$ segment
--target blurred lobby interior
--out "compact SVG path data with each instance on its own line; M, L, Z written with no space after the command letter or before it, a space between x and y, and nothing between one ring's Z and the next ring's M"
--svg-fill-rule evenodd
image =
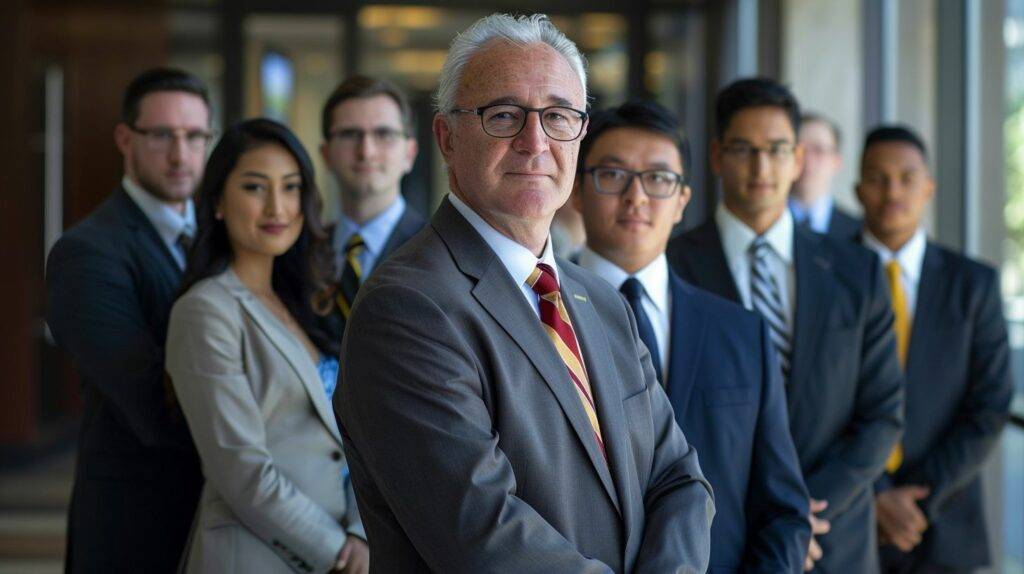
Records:
M654 98L681 116L692 145L694 198L680 227L688 229L702 222L715 206L716 185L707 163L713 95L734 78L764 74L790 85L804 108L834 119L844 132L844 166L834 190L839 206L858 212L853 192L860 142L871 127L882 122L908 123L926 138L938 191L927 217L929 236L1000 268L1016 385L1012 419L985 474L997 563L990 572L1024 574L1024 0L565 0L555 3L532 0L340 1L296 0L170 0L162 2L115 0L6 0L0 8L0 66L3 70L2 194L0 260L5 262L0 288L5 313L0 328L0 363L3 367L0 408L0 573L62 572L66 512L80 411L78 384L69 360L53 344L45 324L44 260L55 240L101 202L121 178L121 160L112 138L124 85L141 70L157 65L179 66L204 78L212 89L215 129L252 116L269 116L289 124L312 153L320 144L320 113L325 98L346 75L357 72L393 80L411 93L421 153L402 190L410 205L427 214L447 192L442 160L431 138L431 96L451 38L482 16L497 11L520 13L544 12L581 47L588 60L593 107L613 105L635 97ZM338 217L337 194L318 154L314 153L328 220Z

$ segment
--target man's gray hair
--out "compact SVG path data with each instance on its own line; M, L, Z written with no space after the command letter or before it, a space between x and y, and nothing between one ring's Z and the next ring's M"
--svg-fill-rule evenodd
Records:
M472 56L492 40L503 39L514 44L522 46L539 43L547 44L564 57L578 76L583 87L584 101L586 103L586 67L584 59L576 45L554 26L546 15L542 14L515 17L507 14L496 13L480 19L466 30L456 36L451 45L440 75L438 88L434 98L435 110L441 113L449 113L455 106L455 98L464 68Z

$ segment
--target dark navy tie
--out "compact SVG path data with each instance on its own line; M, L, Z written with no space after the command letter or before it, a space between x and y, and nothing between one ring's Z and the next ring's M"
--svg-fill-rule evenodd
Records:
M664 383L660 353L652 324L647 314L643 309L642 300L646 290L637 278L631 276L621 285L620 290L627 300L634 313L640 338L648 348L654 368L659 382Z

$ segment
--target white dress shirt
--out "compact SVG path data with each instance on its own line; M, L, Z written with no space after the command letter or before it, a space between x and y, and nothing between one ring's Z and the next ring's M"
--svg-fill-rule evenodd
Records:
M665 255L661 254L648 265L631 275L610 261L593 251L587 246L580 252L579 265L593 272L609 283L618 291L622 285L630 276L639 280L645 292L640 304L651 322L660 355L663 378L668 381L669 350L671 331L671 291L669 287L669 279L668 264Z
M406 202L400 193L394 202L378 215L360 225L341 213L333 234L332 245L335 253L336 271L339 279L347 263L346 256L346 246L352 235L358 232L364 243L364 248L358 257L362 272L360 278L361 282L366 280L375 266L389 238L403 215L406 208Z
M883 269L890 261L895 260L899 263L901 282L905 293L910 317L914 316L923 260L927 245L927 237L923 228L919 228L908 242L895 252L889 249L866 230L862 231L863 244L879 255Z
M751 291L752 257L750 253L750 246L758 237L756 233L727 209L723 202L718 205L715 216L727 262L739 292L744 307L753 311ZM780 287L782 303L792 335L796 302L795 264L793 254L794 223L791 213L786 208L781 217L763 234L770 248L767 261L770 272Z
M502 262L512 279L520 288L524 296L536 313L540 317L539 297L526 281L539 263L545 263L554 270L556 281L558 280L558 271L550 237L546 242L542 255L539 259L527 248L496 230L471 208L456 196L449 192L448 199L459 212L481 236Z
M178 243L179 236L183 233L194 239L196 231L196 221L193 203L191 199L186 200L184 213L159 200L125 175L122 179L122 186L129 196L152 224L167 247L180 269L184 269L186 264L185 255Z

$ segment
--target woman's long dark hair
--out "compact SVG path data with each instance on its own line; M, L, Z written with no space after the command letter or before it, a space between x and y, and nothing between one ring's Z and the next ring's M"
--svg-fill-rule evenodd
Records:
M197 234L189 252L179 296L203 279L222 273L232 261L233 254L225 223L215 217L229 175L245 152L267 144L277 144L289 151L298 164L302 183L300 198L303 226L298 239L285 253L274 259L271 285L290 313L322 353L331 354L331 338L317 326L316 316L329 313L334 287L330 279L334 276L334 260L328 237L320 220L321 198L315 183L314 170L309 156L297 137L285 126L272 120L259 118L236 123L225 132L212 152L196 195Z

